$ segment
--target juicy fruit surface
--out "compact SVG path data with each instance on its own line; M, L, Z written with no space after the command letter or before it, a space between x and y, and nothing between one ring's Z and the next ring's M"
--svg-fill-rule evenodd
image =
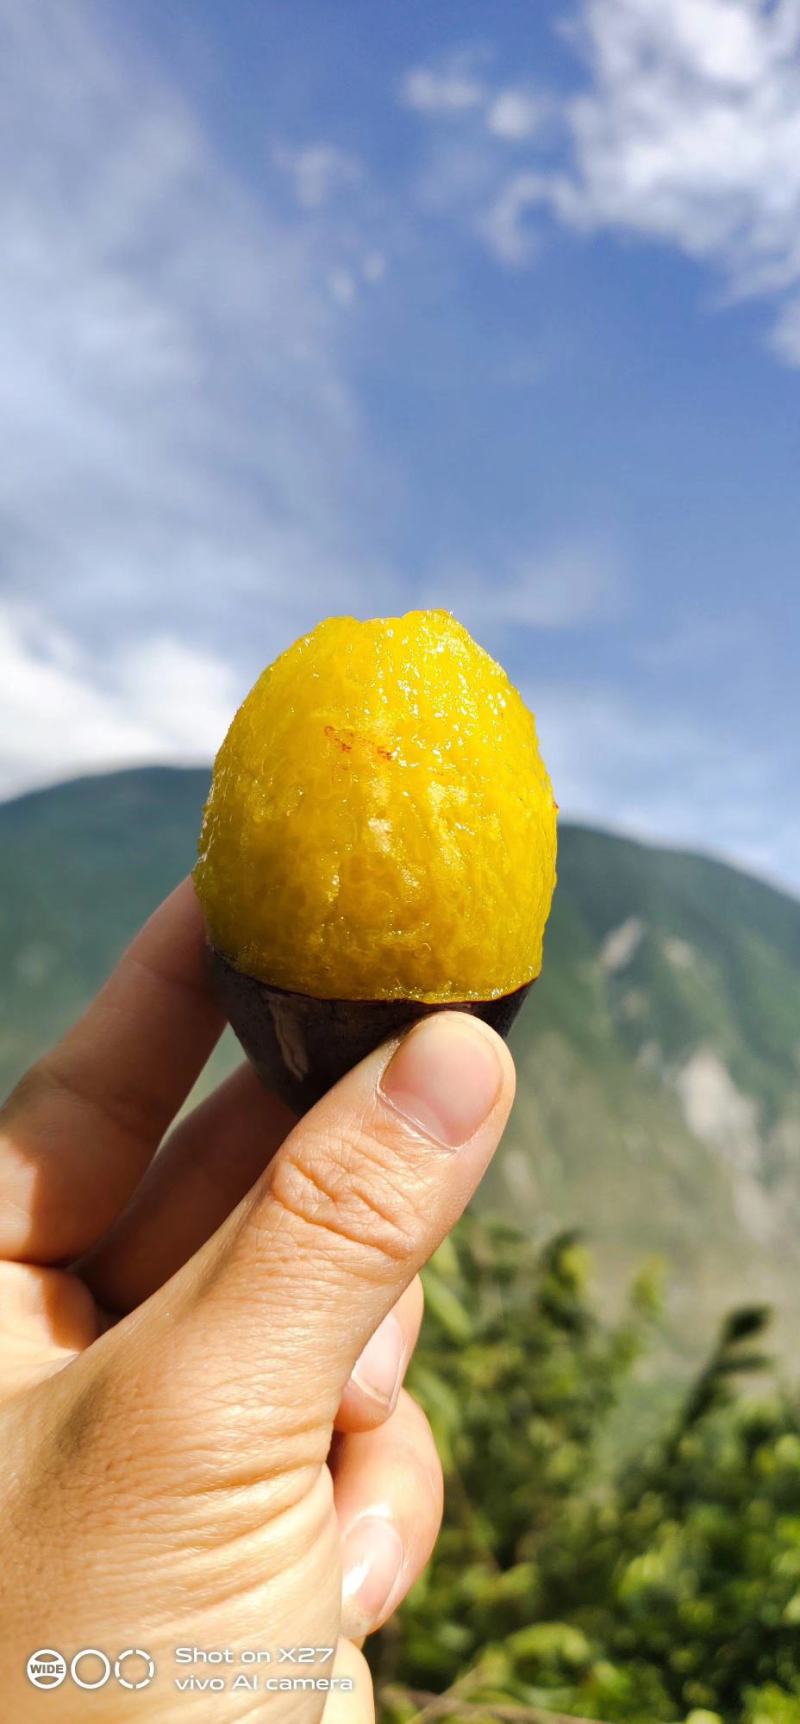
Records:
M541 968L543 935L555 883L556 807L530 713L504 672L448 613L436 611L365 622L346 617L327 619L267 667L237 713L216 759L194 875L212 943L236 968L278 987L326 998L452 1001L497 998L532 980Z

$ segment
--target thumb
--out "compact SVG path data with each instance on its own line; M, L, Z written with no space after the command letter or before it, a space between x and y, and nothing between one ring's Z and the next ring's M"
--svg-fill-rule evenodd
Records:
M286 1436L291 1427L325 1431L321 1454L350 1372L368 1339L465 1208L498 1144L514 1095L514 1067L506 1046L492 1030L471 1014L455 1011L431 1015L417 1023L397 1046L377 1050L324 1097L293 1130L255 1188L214 1238L141 1313L150 1369L158 1372L159 1338L167 1344L172 1407L202 1418L204 1438L213 1442L213 1420L237 1419L260 1427L260 1439Z
M258 1183L208 1243L150 1299L104 1334L66 1369L31 1392L29 1418L21 1423L19 1460L9 1455L8 1475L24 1477L39 1441L50 1515L34 1522L31 1590L20 1587L19 1620L40 1620L36 1576L57 1549L59 1619L74 1645L95 1645L99 1619L107 1640L129 1646L132 1622L140 1621L143 1645L167 1671L186 1622L199 1644L256 1646L268 1622L271 1647L331 1648L340 1629L340 1538L329 1458L333 1422L345 1385L367 1340L466 1206L499 1140L514 1094L513 1064L500 1038L471 1014L446 1011L421 1020L398 1045L380 1049L354 1070L296 1126Z

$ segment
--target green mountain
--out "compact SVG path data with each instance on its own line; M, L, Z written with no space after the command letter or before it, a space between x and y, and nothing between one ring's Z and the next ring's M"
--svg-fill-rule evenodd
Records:
M800 903L716 861L654 848L566 824L560 834L559 885L547 939L545 969L514 1032L520 1094L505 1144L485 1184L481 1202L511 1214L539 1235L579 1224L594 1242L609 1299L643 1255L664 1256L675 1323L688 1351L704 1344L720 1311L743 1298L768 1298L780 1309L786 1353L800 1308ZM86 1002L137 925L191 864L207 781L206 772L157 768L86 778L0 806L0 1083L5 1090ZM215 1058L212 1076L236 1057L230 1038Z

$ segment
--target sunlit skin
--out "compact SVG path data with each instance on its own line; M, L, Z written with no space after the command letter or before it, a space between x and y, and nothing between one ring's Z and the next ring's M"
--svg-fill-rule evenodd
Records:
M243 1067L197 1108L173 1123L223 1027L207 981L202 917L188 881L155 913L81 1022L22 1080L0 1117L0 1511L3 1527L0 1638L4 1714L19 1724L45 1716L61 1724L146 1717L149 1723L267 1718L317 1724L369 1724L375 1711L360 1641L393 1612L428 1558L441 1519L441 1474L427 1422L400 1384L422 1318L418 1270L463 1210L497 1145L511 1105L514 1081L510 1054L489 1028L459 1013L437 1014L357 1068L298 1124ZM188 1644L208 1648L336 1647L336 1674L354 1679L354 1691L178 1693L173 1649ZM85 1697L68 1681L44 1698L26 1682L25 1661L37 1648L99 1647L112 1657L132 1645L146 1648L159 1666L156 1681L140 1694L109 1685ZM326 1661L310 1674L331 1676Z

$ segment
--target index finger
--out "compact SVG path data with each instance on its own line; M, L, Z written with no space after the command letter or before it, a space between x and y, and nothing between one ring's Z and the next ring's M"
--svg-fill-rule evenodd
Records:
M84 1016L23 1078L0 1113L0 1256L46 1262L68 1259L85 1250L108 1227L131 1194L221 1033L224 1019L213 999L206 963L203 921L191 881L187 879L167 898L141 930Z

